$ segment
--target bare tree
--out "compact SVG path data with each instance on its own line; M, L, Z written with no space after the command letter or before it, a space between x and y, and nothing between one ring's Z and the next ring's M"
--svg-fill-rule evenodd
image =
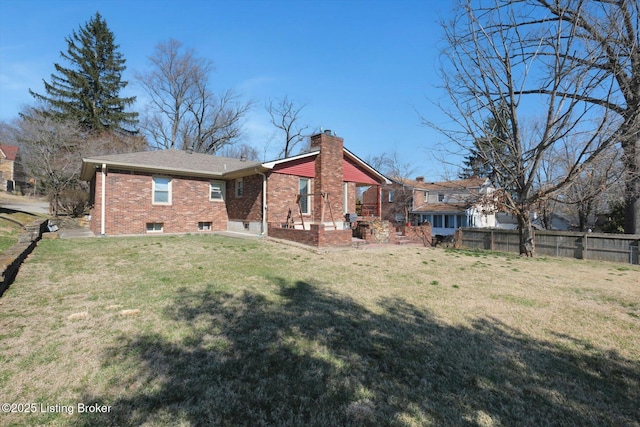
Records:
M267 104L266 109L270 116L271 123L277 128L284 132L284 146L280 153L281 157L285 158L291 155L296 145L305 139L305 131L310 128L308 124L301 124L301 112L306 105L297 106L285 96L284 98L277 100L269 99Z
M394 213L396 217L401 214L405 223L411 221L411 212L413 205L413 193L414 187L411 183L411 177L415 172L415 168L409 163L401 160L397 152L394 152L388 155L382 154L385 157L384 166L381 170L386 176L391 178L397 185L394 186L395 190L394 198L395 202L393 205L396 210Z
M32 109L24 113L13 128L16 140L24 151L23 156L27 172L37 179L50 201L50 212L57 217L59 212L60 199L64 192L77 186L79 180L81 153L86 136L78 123L54 118L50 115L43 114L38 110Z
M240 143L242 144L224 146L221 151L217 152L220 156L241 159L252 161L260 161L260 155L257 149L254 147L244 143Z
M476 5L472 0L463 0L452 22L443 25L448 48L443 54L442 73L443 85L451 102L450 106L442 105L442 109L455 124L455 128L445 129L423 118L425 123L438 129L457 145L476 150L482 161L493 165L495 191L491 196L493 203L517 217L520 234L520 254L530 254L534 252L531 215L536 203L547 198L569 184L600 153L617 140L614 115L611 110L583 102L601 82L595 77L578 71L577 63L565 59L576 49L575 44L580 42L575 26L573 32L565 29L566 22L558 22L557 27L550 25L524 25L538 18L542 23L544 16L531 17L531 11L522 7L524 2L505 2L497 0L486 7ZM573 147L576 154L566 172L541 186L536 183L539 172L549 153L560 150L563 145L580 141L580 147ZM494 129L486 129L487 118L500 128L500 150L491 149L497 144L475 144L484 138L497 138Z
M567 97L595 106L616 117L616 130L608 136L623 148L625 172L625 232L640 234L640 4L637 0L597 1L570 0L560 1L537 0L524 0L527 7L542 8L544 12L539 14L540 19L525 20L523 25L540 25L555 29L565 37L571 39L572 50L556 50L554 54L574 68L574 73L589 78L590 86L588 91L576 91L569 87L559 90ZM539 93L548 93L544 86L533 90Z
M153 146L162 149L191 149L198 152L213 153L224 145L231 144L240 137L242 119L252 106L251 102L242 103L233 91L229 90L217 96L209 88L209 75L213 70L212 62L196 56L193 49L184 50L181 42L171 39L167 42L158 44L149 60L151 65L151 71L144 73L137 73L136 78L148 96L150 101L142 121L142 127L151 137Z
M390 205L391 212L385 212L386 215L396 217L402 216L404 222L410 222L411 211L413 204L413 192L414 186L411 177L415 172L415 168L409 163L402 160L397 152L383 153L378 156L368 157L367 163L386 176L394 183L391 187L393 194L393 201Z
M252 102L242 103L234 92L230 90L216 96L204 87L198 87L199 96L190 103L188 110L191 114L191 120L187 120L183 137L183 145L201 153L215 153L222 147L232 144L242 136L242 120L252 106Z
M620 148L612 146L609 150L603 152L599 158L594 161L592 165L584 170L572 181L570 185L558 194L555 198L562 208L576 218L579 230L584 231L595 226L595 213L607 211L610 194L623 194L623 188L622 178L624 174L624 167L622 163ZM573 153L560 153L557 158L565 168L570 166Z

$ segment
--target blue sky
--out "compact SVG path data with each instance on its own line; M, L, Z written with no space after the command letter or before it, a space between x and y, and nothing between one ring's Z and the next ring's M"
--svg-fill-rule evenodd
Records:
M122 78L130 83L123 95L136 95L142 102L142 93L135 83L133 71L148 71L148 58L157 44L173 38L196 51L197 55L213 61L216 71L209 77L213 91L232 89L244 98L257 103L247 118L245 142L257 147L268 159L277 155L276 142L264 150L264 145L276 133L264 108L266 99L287 97L306 107L302 111L304 121L315 127L333 130L345 140L345 146L361 158L396 152L403 163L411 164L414 176L423 175L432 180L438 180L457 171L441 164L443 136L420 124L419 113L437 122L446 119L432 102L443 99L437 74L438 58L442 35L438 21L449 13L454 1L404 0L317 0L156 1L4 0L0 5L0 120L12 121L22 106L33 103L28 88L44 94L42 80L50 81L55 62L67 67L59 54L66 49L65 39L99 11L114 34L127 66ZM141 101L133 109L142 110Z

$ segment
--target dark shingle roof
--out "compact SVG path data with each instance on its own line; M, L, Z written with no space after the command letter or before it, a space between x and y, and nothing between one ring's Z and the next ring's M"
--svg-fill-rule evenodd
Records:
M222 157L207 154L195 153L179 150L162 150L100 156L83 159L82 179L89 180L93 175L93 167L106 163L108 167L129 170L142 170L203 176L223 176L237 171L259 167L260 163L232 158Z
M403 183L408 186L415 188L429 191L448 190L455 190L480 188L487 182L487 178L472 177L474 178L437 182L427 182L408 179L394 179L398 182Z

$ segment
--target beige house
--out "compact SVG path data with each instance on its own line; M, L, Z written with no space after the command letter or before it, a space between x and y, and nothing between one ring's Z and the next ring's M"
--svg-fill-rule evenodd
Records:
M25 178L24 171L20 162L19 155L19 148L16 146L0 144L0 190L4 191L11 192L21 189L25 183Z

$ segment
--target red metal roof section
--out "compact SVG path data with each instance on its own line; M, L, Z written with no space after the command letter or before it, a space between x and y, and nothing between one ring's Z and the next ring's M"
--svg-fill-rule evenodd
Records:
M369 173L358 165L354 163L351 159L343 158L343 181L348 182L355 182L361 184L365 184L380 185L380 181L376 179L373 175Z
M17 146L15 146L0 144L0 149L8 160L15 161L17 156L18 150L19 150Z
M316 156L302 158L289 161L285 161L274 166L273 171L278 173L313 178L315 177L315 166ZM353 160L344 156L343 159L343 181L348 182L355 182L361 184L380 185L380 180Z
M290 161L291 162L285 162L275 165L273 169L274 172L311 178L315 178L315 161L318 156L312 156Z

